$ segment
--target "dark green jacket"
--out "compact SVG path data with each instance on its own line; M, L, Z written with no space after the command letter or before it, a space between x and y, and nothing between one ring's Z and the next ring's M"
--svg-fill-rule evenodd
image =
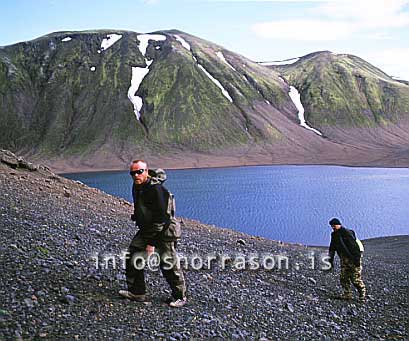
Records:
M165 226L170 221L167 213L168 191L159 183L150 178L145 184L140 187L134 184L133 187L132 192L134 203L134 214L133 216L136 224L140 229L139 233L140 237L147 239L156 239Z
M331 236L331 240L329 250L330 263L333 264L334 257L336 252L341 258L345 257L351 259L355 265L359 265L361 257L361 252L356 241L355 231L342 227L338 230L332 232Z

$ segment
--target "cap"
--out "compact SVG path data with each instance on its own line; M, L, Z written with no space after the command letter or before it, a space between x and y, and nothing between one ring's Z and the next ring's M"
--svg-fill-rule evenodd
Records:
M337 218L333 218L329 221L329 225L333 226L336 225L341 225L341 223L339 219Z

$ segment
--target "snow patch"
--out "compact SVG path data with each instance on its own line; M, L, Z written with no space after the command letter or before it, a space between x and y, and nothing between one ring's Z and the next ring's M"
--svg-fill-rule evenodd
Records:
M145 76L148 74L149 70L149 64L146 68L138 67L132 67L132 75L130 88L128 90L128 97L129 99L132 103L134 107L134 112L137 119L138 121L140 118L140 112L142 108L143 104L142 98L138 96L135 95L138 90L141 83Z
M298 91L294 86L290 86L289 96L295 105L298 110L298 117L300 121L300 125L305 128L312 131L317 134L321 136L322 136L322 133L315 129L307 125L304 115L304 108L301 102L300 95Z
M292 64L298 61L301 58L292 58L294 59L290 59L279 61L263 62L258 63L265 66L280 65L287 65Z
M198 67L214 82L221 90L223 95L231 102L233 102L232 98L231 97L227 91L224 88L220 82L216 79L200 64L198 64Z
M228 63L223 54L221 51L217 51L219 52L216 52L216 55L226 64L232 69L237 72L235 68L230 64Z
M95 71L96 69L95 65L94 67L93 65L90 69L91 71Z
M149 42L149 40L162 41L166 40L166 36L157 34L141 34L143 35L138 35L137 38L140 42L139 46L138 46L143 56L145 56L146 52Z
M72 40L72 38L71 37L67 37L61 40L63 42L67 42Z
M143 104L143 99L135 94L138 91L139 87L143 80L149 72L149 68L153 61L145 58L146 67L132 67L132 71L131 84L128 90L128 98L132 103L134 107L134 112L137 119L139 121L141 116L140 114ZM143 34L136 36L139 41L139 49L144 57L150 40L161 41L166 40L166 36L157 34ZM161 48L157 46L156 49Z
M191 51L191 49L190 44L186 42L187 41L183 39L183 38L178 35L174 35L174 36L178 42L179 41L182 45L183 47L190 51Z
M103 51L107 50L110 47L120 39L122 38L122 35L114 34L108 34L102 41L100 50Z
M284 77L283 79L280 75L279 78L283 83L286 83L284 79Z
M208 78L221 89L223 95L231 102L233 102L233 100L226 89L224 88L220 82L216 79L200 64L199 64L197 59L192 52L192 57L197 64L200 69L205 73ZM186 42L183 38L178 35L174 35L177 41L181 43L183 47L189 51L191 51L191 49L190 44ZM216 54L225 61L228 65L234 69L230 64L229 65L220 51ZM221 56L219 54L220 52Z

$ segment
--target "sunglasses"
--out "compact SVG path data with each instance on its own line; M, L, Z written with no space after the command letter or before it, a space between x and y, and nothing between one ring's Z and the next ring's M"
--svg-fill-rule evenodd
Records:
M145 169L141 169L132 171L129 172L131 176L135 176L136 174L139 175L143 174L145 171Z

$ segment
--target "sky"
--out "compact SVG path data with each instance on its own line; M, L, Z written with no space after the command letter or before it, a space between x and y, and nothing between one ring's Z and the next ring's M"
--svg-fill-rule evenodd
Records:
M169 29L177 29L211 41L255 61L274 61L299 57L315 51L328 50L337 53L347 53L356 55L366 60L391 76L409 80L409 0L348 0L316 1L289 0L285 1L263 0L100 0L4 0L1 5L0 38L0 46L8 45L23 41L30 40L55 31L97 29L123 29L143 33Z

